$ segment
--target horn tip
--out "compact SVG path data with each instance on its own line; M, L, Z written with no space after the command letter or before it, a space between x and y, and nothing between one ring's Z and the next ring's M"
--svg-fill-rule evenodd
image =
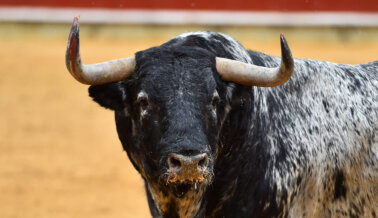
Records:
M76 16L76 18L75 16L72 24L71 32L76 32L74 33L78 32L79 28L79 22L80 16Z
M71 74L73 73L75 68L74 66L74 62L78 55L79 49L79 21L78 23L80 16L75 16L72 25L68 39L67 47L66 52L66 64L67 68Z
M291 56L291 53L290 48L285 37L283 33L281 33L280 36L281 48L281 52L282 50L283 54L289 54L287 55Z
M283 33L281 33L280 36L280 40L283 45L287 45L287 41Z
M76 16L73 21L69 36L68 41L67 51L71 48L76 47L78 43L79 39L79 24L78 19L79 21L80 16Z
M283 33L280 34L281 48L281 53L282 61L287 69L288 69L288 72L292 72L294 68L294 60L292 55L291 50L289 46Z
M74 27L75 26L79 24L79 22L80 16L75 16L73 22Z

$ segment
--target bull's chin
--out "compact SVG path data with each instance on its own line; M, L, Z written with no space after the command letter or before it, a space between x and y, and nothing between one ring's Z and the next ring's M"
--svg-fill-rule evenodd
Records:
M167 177L167 173L160 176L158 184L154 184L152 183L148 184L150 192L157 208L162 217L195 217L199 210L201 206L202 199L206 189L209 185L211 181L212 176L203 176L204 180L199 181L198 178L192 177L180 177L180 179L171 179L174 177Z

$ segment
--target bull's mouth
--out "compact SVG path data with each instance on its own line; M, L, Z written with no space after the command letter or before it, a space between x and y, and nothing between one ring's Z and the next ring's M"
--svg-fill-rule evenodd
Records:
M190 192L194 193L198 193L206 187L211 182L212 178L212 174L208 172L200 173L202 174L192 175L187 175L185 176L178 174L170 172L166 172L168 173L163 174L161 178L161 180L164 184L166 186L169 188L175 197L180 198L184 197L186 193Z
M178 198L182 198L187 192L195 190L197 188L193 186L196 186L200 184L184 183L172 183L171 185L170 183L170 188L174 196Z
M186 182L182 183L171 183L168 185L171 191L175 197L180 198L184 197L188 192L197 193L204 189L203 188L207 186L207 183L202 182L200 183L193 183Z

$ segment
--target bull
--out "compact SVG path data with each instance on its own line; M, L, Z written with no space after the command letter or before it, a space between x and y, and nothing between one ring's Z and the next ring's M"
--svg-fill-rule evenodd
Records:
M91 65L82 65L79 49L79 23L75 17L69 37L66 55L67 68L75 79L89 85L89 94L98 104L115 112L116 127L120 141L134 167L142 176L152 217L376 217L378 208L378 160L377 125L378 61L356 65L346 65L320 61L293 58L285 37L281 35L281 58L245 49L235 40L223 34L211 32L198 32L186 33L173 38L160 46L137 52L135 56Z

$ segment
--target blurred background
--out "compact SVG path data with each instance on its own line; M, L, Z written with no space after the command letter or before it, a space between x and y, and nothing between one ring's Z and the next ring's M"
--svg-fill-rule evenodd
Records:
M355 64L378 60L378 2L374 0L268 0L262 1L248 0L219 0L215 2L208 0L54 0L0 0L0 213L0 217L8 218L35 217L150 217L142 180L133 168L121 146L116 133L113 112L102 108L89 99L86 86L78 83L69 74L65 66L65 50L70 26L74 16L81 15L81 49L83 60L87 64L134 55L137 51L161 44L172 37L185 32L199 30L212 30L231 35L247 48L278 56L280 55L279 34L284 33L291 47L294 57L324 60L347 64Z

